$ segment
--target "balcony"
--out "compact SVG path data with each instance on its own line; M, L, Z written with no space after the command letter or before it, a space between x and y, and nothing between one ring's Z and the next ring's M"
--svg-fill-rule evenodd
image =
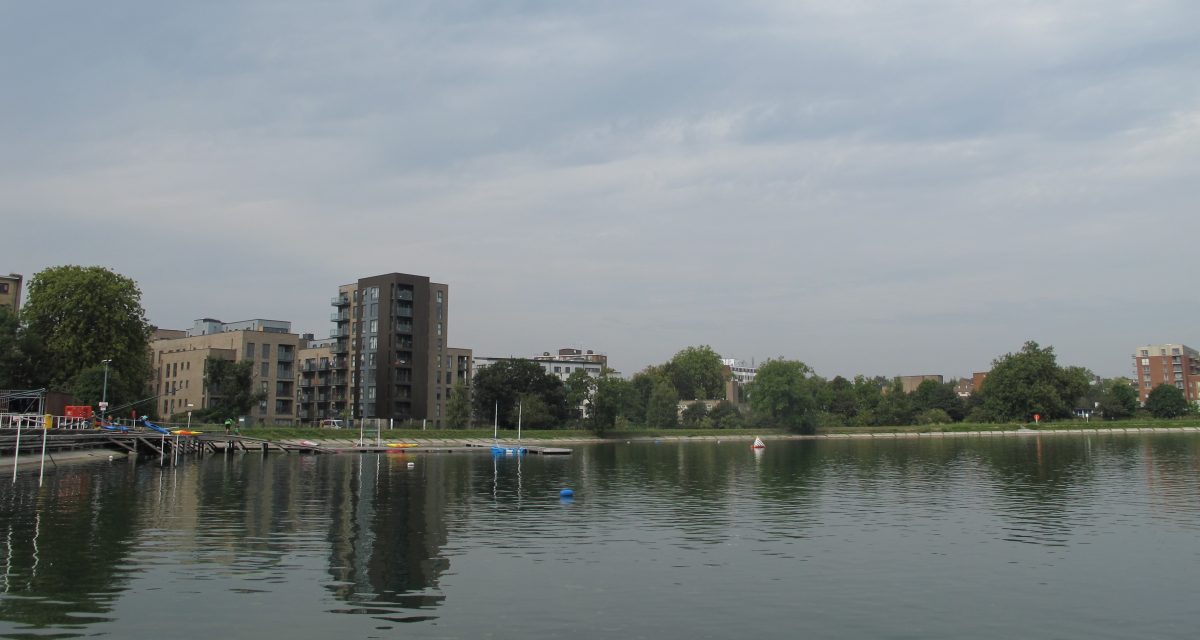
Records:
M342 311L331 314L330 319L333 322L346 322L350 320L350 315L348 310L346 311Z
M343 370L348 368L348 358L342 356L334 359L331 364L332 369L337 370Z
M410 307L398 307L396 310L395 315L399 317L413 317L413 309Z
M349 353L349 340L339 340L332 348L332 353L337 354L345 354ZM339 367L335 362L335 368L345 368L344 363L344 357L338 359L343 361L343 365Z
M299 386L303 388L308 388L314 386L313 380L308 378L302 378L299 383Z
M330 338L343 338L349 336L349 327L338 327L331 330L329 334Z
M412 301L414 299L414 295L412 291L406 290L401 289L396 292L395 298L398 300Z
M345 306L349 306L350 300L348 295L342 294L343 295L336 296L331 299L331 305L339 307Z

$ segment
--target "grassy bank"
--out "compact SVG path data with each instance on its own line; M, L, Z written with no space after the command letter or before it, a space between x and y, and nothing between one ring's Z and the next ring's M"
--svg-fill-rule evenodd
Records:
M1200 416L1172 420L1138 419L1111 421L1066 420L1040 424L1026 423L960 423L940 425L924 425L821 428L817 434L916 433L943 433L985 431L1010 431L1023 428L1047 431L1070 429L1123 429L1200 427ZM661 429L639 428L605 433L605 439L614 440L691 437L746 438L775 436L789 433L781 429ZM328 429L289 427L248 427L241 430L242 435L267 439L355 440L360 436L357 429ZM492 428L480 429L403 429L385 430L379 435L386 440L491 440L493 433ZM592 432L580 429L525 430L520 433L523 440L597 440ZM205 433L218 434L225 432L222 425L192 425ZM499 434L500 439L513 440L518 436L516 430L500 429ZM373 439L375 434L371 431L366 437Z

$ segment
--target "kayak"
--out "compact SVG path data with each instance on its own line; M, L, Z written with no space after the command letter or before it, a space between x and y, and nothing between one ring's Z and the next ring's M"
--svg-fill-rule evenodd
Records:
M182 435L186 436L197 435L201 435L202 432L192 430L184 429L170 431L174 435Z
M414 443L389 443L385 446L392 448L411 448L419 446Z

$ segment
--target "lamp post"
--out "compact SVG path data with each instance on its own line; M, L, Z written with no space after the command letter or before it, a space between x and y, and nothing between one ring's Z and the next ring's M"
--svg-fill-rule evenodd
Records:
M188 409L187 416L188 414L187 423L187 428L190 432L190 422L192 414L192 409L195 405L190 402L186 405Z
M112 360L110 359L106 359L101 362L104 366L104 374L102 390L101 411L101 421L103 422L107 408L106 393L107 389L108 367Z

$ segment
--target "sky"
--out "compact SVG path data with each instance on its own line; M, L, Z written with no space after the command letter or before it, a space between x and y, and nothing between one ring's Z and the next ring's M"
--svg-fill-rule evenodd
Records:
M416 273L450 285L449 342L487 356L532 355L568 346L601 351L627 376L694 344L746 362L782 357L802 360L821 375L969 375L1029 340L1054 347L1061 364L1086 366L1101 376L1128 375L1136 346L1170 341L1200 346L1194 270L1200 223L1200 3L1189 0L608 1L110 1L0 2L0 271L26 275L61 264L103 265L138 282L149 321L163 328L188 328L196 317L290 319L295 331L328 335L336 286L386 272Z

